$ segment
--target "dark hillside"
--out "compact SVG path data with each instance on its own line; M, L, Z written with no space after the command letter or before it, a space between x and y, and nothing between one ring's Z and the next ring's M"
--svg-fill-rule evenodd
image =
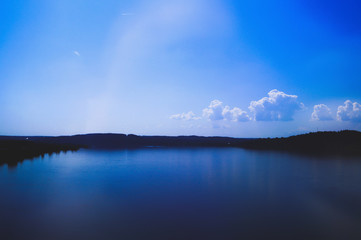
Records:
M150 147L148 146L157 147L238 147L242 143L250 139L223 137L211 137L189 136L179 136L175 137L167 136L139 136L131 134L127 135L123 134L87 134L83 135L66 136L52 137L0 137L1 138L9 139L10 138L20 140L28 139L35 142L59 144L70 144L86 146L93 149L118 149L127 148Z
M251 149L264 150L274 150L287 151L310 154L323 154L329 155L333 154L350 155L361 155L361 132L356 131L344 130L346 131L334 132L316 132L283 138L267 138L250 140L242 144L243 148Z

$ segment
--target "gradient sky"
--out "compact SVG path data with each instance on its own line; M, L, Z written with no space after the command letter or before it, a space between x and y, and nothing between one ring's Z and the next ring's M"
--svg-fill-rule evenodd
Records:
M99 1L81 0L50 1L46 0L21 1L1 0L0 12L0 135L62 135L95 132L133 133L143 135L212 135L242 137L266 137L285 136L312 131L322 130L361 129L361 2L356 0L330 1L309 0L269 1L246 0L242 1L220 0L138 0L130 1L108 0Z

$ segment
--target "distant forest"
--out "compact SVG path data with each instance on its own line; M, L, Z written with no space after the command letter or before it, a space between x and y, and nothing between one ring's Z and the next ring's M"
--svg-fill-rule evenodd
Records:
M139 136L131 134L127 135L123 134L90 134L69 136L49 137L15 136L0 136L0 165L5 163L10 164L16 164L16 162L46 154L58 153L62 151L75 151L81 148L100 149L119 149L130 148L153 147L234 147L248 149L261 150L285 151L306 154L337 155L361 156L361 132L355 131L346 130L337 132L316 132L283 138L241 138L219 137L183 136L174 137L166 136Z

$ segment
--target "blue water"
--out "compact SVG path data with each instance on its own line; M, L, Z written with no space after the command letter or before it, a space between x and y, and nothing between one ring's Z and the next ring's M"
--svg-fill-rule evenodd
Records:
M261 152L229 148L191 148L177 149L149 148L147 149L107 151L93 150L81 150L77 152L69 152L25 161L12 168L5 166L0 167L0 239L326 239L361 239L361 159L321 158L300 156L283 153Z

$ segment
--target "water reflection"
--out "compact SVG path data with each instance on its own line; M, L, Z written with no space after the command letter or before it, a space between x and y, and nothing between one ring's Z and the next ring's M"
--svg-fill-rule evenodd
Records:
M8 155L3 156L2 154L0 157L0 168L4 166L8 166L7 167L12 169L17 167L18 165L23 163L25 161L31 161L35 159L39 159L39 158L43 159L46 157L50 157L53 155L58 155L62 153L65 153L69 151L73 153L77 151L78 150L58 150L56 151L47 153L43 153L39 155L36 157L32 157L16 156L15 158Z
M361 207L361 163L360 159L346 160L338 158L322 159L279 153L214 148L198 149L150 149L108 151L83 150L46 156L23 162L16 168L0 167L0 204L7 207L2 208L0 216L0 229L5 239L23 239L31 236L35 239L147 239L151 238L166 239L263 239L267 238L288 239L360 239Z

